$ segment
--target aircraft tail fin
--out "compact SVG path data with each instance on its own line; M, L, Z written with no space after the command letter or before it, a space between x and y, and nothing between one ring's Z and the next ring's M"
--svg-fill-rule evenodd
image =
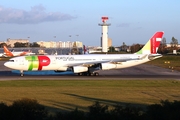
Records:
M157 54L157 51L161 42L164 32L160 31L161 32L156 32L151 38L144 46L142 49L135 53L136 54Z
M83 54L88 54L88 52L85 45L83 45Z
M14 56L12 52L10 51L9 50L6 46L3 46L5 55L9 57L13 57Z

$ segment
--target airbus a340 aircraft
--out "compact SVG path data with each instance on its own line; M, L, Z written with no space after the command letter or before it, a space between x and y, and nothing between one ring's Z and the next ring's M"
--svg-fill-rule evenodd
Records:
M45 55L27 56L23 56L12 58L4 64L6 67L17 70L20 70L21 74L22 77L23 75L23 71L34 71L49 70L53 70L59 72L71 70L75 73L78 73L78 75L99 75L98 70L118 69L130 67L137 65L153 60L162 56L161 54L157 54L157 51L161 41L162 40L163 32L158 32L153 35L153 36L145 45L141 50L133 54L110 54L80 55Z
M32 53L31 51L21 51L17 52L11 51L13 52L9 51L9 50L6 46L2 47L4 48L4 54L2 56L6 57L10 57L19 56L32 55L36 53Z

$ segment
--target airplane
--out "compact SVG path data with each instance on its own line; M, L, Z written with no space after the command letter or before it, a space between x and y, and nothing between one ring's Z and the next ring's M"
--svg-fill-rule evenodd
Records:
M0 57L4 57L4 53L0 53Z
M5 46L3 46L4 50L4 54L1 56L8 57L21 56L29 55L33 55L36 53L32 53L31 51L19 51L17 52L13 51L9 51L9 49Z
M49 70L53 70L57 72L67 71L71 70L74 74L83 75L97 76L99 75L98 71L101 70L120 69L134 66L145 63L152 60L162 57L162 55L157 53L158 48L162 39L164 32L159 31L161 32L156 32L145 45L142 49L137 52L133 54L104 54L74 55L40 55L24 56L16 57L9 59L10 60L4 63L6 67L20 71L20 75L23 76L23 71L38 71Z

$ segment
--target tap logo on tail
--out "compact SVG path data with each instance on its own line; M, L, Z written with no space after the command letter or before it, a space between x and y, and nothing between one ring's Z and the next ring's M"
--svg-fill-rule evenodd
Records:
M161 42L163 34L165 33L163 32L156 32L153 36L152 38L151 36L151 38L140 51L139 51L135 54L156 54L159 46Z

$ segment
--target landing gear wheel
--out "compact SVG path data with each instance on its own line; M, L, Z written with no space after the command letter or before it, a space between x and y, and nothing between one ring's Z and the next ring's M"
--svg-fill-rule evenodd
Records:
M88 76L99 76L99 73L97 72L93 72L88 74L90 75Z
M99 74L100 73L96 72L95 71L94 76L99 76Z
M94 73L89 73L89 76L94 76Z
M89 74L90 73L86 72L85 71L84 76L88 76Z
M84 74L82 73L78 73L78 76L82 76Z
M23 77L24 76L23 71L20 71L20 76Z
M97 72L82 72L77 74L79 76L99 76L99 73Z

